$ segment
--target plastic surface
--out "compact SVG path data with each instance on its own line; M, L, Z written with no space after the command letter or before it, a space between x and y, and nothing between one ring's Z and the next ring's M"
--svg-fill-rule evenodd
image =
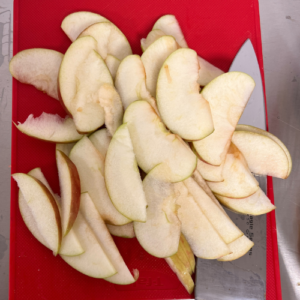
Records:
M178 19L189 46L200 55L223 70L227 71L235 55L246 39L251 38L263 74L263 66L258 6L257 0L236 0L186 1L180 0L164 1L126 0L97 1L59 0L46 1L30 0L15 0L14 13L14 54L22 50L36 47L53 49L64 53L71 43L60 28L63 18L72 12L85 10L101 14L116 24L128 38L134 53L141 54L140 39L146 37L157 19L164 14L174 14ZM128 286L117 286L102 280L87 277L69 267L60 257L56 257L35 239L25 226L18 208L18 191L16 183L12 181L11 198L10 282L10 299L18 300L37 299L75 299L184 299L193 298L186 291L164 260L152 257L143 250L135 239L114 238L125 261L131 270L136 267L140 272L140 278L135 284ZM59 192L57 172L55 161L55 145L28 137L21 133L13 125L12 132L12 172L26 172L40 166L55 193ZM48 113L58 113L61 117L66 115L59 102L28 85L13 81L13 122L24 121L31 112L37 117L44 111ZM281 300L275 217L273 212L268 215L267 284L267 300ZM270 179L268 183L269 196L272 196L272 187Z

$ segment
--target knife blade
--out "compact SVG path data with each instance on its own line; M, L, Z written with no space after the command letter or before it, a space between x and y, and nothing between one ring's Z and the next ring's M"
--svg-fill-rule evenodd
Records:
M235 224L243 231L245 235L253 241L255 245L248 253L239 259L231 262L220 262L213 260L209 260L197 259L195 298L198 300L214 300L218 299L227 300L248 300L252 299L261 300L265 299L266 287L266 216L253 216L236 214L228 210L226 211ZM254 126L266 130L265 109L263 87L260 70L254 48L249 38L242 46L234 59L229 71L240 71L248 74L255 80L256 86L240 119L239 124L245 124ZM266 176L256 177L262 189L266 192Z

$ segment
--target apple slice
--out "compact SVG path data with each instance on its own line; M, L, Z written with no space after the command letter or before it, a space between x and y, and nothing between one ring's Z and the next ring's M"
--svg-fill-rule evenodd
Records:
M117 236L125 238L131 238L135 237L134 227L132 222L127 224L118 226L116 225L112 225L108 224L106 225L111 235Z
M129 42L125 36L114 24L106 22L101 22L92 25L87 28L81 33L79 37L90 36L94 38L97 42L97 51L105 61L108 55L111 55L120 60L122 60L127 56L133 54Z
M164 122L169 129L176 134L187 140L200 140L211 134L214 130L214 125L212 119L209 103L199 93L200 88L197 82L199 70L199 65L196 52L190 49L178 49L169 56L163 64L158 76L156 93L159 112Z
M52 250L54 255L58 253L61 245L62 235L61 223L59 211L56 203L52 195L46 187L38 180L29 175L20 173L16 173L12 175L12 176L17 183L24 198L32 215L32 219L30 220L35 220L37 226L39 231L48 247Z
M122 61L118 59L112 55L108 54L105 60L105 62L110 72L113 79L115 80L116 74L118 69L121 62Z
M144 66L146 74L146 84L147 88L152 96L156 98L156 88L158 76L160 70L164 62L170 54L177 50L178 48L177 44L174 38L170 36L164 36L152 43L143 54L141 57L142 62Z
M103 157L104 158L105 158L108 148L112 138L106 128L104 128L95 132L88 137L96 149L100 152Z
M184 265L185 271L192 275L193 272L192 267L186 254L185 247L182 243L182 241L181 237L180 237L178 249L177 253L170 257L177 257L182 263Z
M220 182L207 182L210 189L216 194L221 195L226 197L237 198L244 198L249 196L255 193L259 189L259 185L257 181L250 171L244 158L241 152L237 149L235 145L231 143L231 144L225 159L222 176L223 174L224 181Z
M73 147L76 143L67 143L63 144L56 144L56 150L58 150L62 152L66 155L69 156L70 153Z
M133 102L138 100L145 99L156 111L156 101L151 96L149 92L146 87L146 74L144 66L140 56L136 55L130 55L123 59L118 69L115 80L115 85L121 97L122 102L125 110Z
M222 257L217 260L221 261L232 261L237 259L241 257L247 253L254 245L254 243L245 236L243 234L243 236L229 244L228 246L230 250L231 253Z
M181 233L180 237L180 241L179 246L182 247L190 265L190 274L194 273L195 271L195 257L189 244L183 234Z
M88 192L101 216L106 222L115 225L123 225L129 223L131 220L120 214L114 206L110 199L105 185L104 176L104 159L98 150L93 145L91 141L87 137L83 137L73 148L70 154L70 158L76 166L79 174L82 192Z
M101 217L97 211L95 206L88 193L82 194L81 202L80 211L88 224L94 233L97 240L103 249L106 254L108 258L112 263L117 272L116 274L112 276L104 279L112 283L124 285L126 284L130 284L136 281L138 277L138 270L134 270L134 278L131 274L119 252L104 222Z
M116 132L113 137L108 149L105 161L105 180L107 189L111 200L118 211L128 218L134 221L142 222L146 222L146 211L147 203L143 189L143 186L133 148L127 124L123 124Z
M147 173L154 167L163 162L168 164L171 170L172 178L168 178L171 182L181 181L187 178L192 174L196 167L197 159L194 153L183 143L181 139L169 132L156 114L152 107L145 101L136 101L129 106L125 112L124 117L124 123L127 123L134 151L138 164L143 171Z
M150 31L146 38L142 38L141 41L141 47L143 52L145 52L149 46L153 43L158 39L163 36L167 36L166 35L163 31L159 29L155 29L155 30Z
M258 189L254 194L248 197L239 199L230 198L219 195L216 195L217 199L226 207L231 210L235 212L243 214L256 215L260 215L265 214L275 209L276 208L271 202L269 199L261 189Z
M202 211L200 207L196 202L183 183L179 182L181 183L176 183L176 188L180 195L175 203L180 206L177 212L178 217L181 223L181 231L185 237L193 251L193 252L197 257L205 259L214 259L219 258L230 253L229 248L214 228L205 215Z
M77 131L75 125L72 119L68 117L62 118L58 115L48 114L44 112L38 117L34 118L33 114L29 115L23 124L19 122L16 126L20 131L29 136L39 139L51 142L58 143L67 143L76 141L83 137Z
M230 144L231 137L247 103L255 86L254 80L247 74L240 72L229 72L218 77L212 81L202 90L201 94L209 103L211 110L215 131L208 137L202 140L193 142L194 147L203 161L213 165L221 165L224 160Z
M58 100L58 91L57 80L60 67L63 58L63 54L59 52L53 50L38 48L34 48L21 51L12 58L9 65L9 69L12 76L19 81L26 84L30 84L34 86L38 89L44 92L50 96Z
M189 178L184 181L185 186L187 187L188 191L201 210L226 244L228 244L239 238L244 233L231 221L229 217L225 215L223 211L219 209L219 207L212 200L199 186L194 180L193 178Z
M266 134L261 134L257 132L253 132L239 129L239 130L234 132L232 139L232 141L242 153L246 160L250 170L252 172L259 175L267 175L284 179L288 177L291 171L290 165L291 163L290 154L285 151L281 146L282 143L280 144Z
M73 226L73 229L85 251L83 254L76 256L71 256L61 255L62 259L72 267L78 271L88 276L96 278L104 278L112 276L117 273L117 271L105 252L103 247L99 243L94 233L80 212L79 212L75 222Z
M80 205L80 193L81 195L80 186L80 180L78 172L76 167L66 154L58 150L56 152L56 159L58 171L59 179L61 194L61 210L62 230L63 236L66 236L72 227L74 223L78 213Z
M103 22L111 22L99 14L84 11L80 11L68 15L62 22L61 27L62 29L72 42L76 40L79 35L87 28L92 25L96 23Z
M177 217L176 212L177 207L175 203L177 198L173 184L165 180L167 177L165 171L166 165L160 164L151 171L145 178L143 182L143 185L148 205L147 212L147 219L145 223L138 222L134 222L134 230L137 238L142 247L149 253L154 256L163 258L171 256L177 252L180 238L180 223Z

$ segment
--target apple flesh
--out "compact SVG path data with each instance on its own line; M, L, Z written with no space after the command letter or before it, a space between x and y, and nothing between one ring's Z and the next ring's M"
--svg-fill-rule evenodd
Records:
M116 236L126 238L134 238L135 236L134 228L132 222L127 224L118 226L116 225L112 225L108 224L106 225L108 230L109 230L110 234Z
M108 148L112 138L107 129L105 128L104 128L95 132L89 136L90 141L91 141L95 148L99 151L103 158L105 158Z
M195 257L189 244L183 234L181 234L180 237L180 241L179 246L184 249L183 250L186 255L187 258L190 265L190 274L194 273L195 271Z
M70 153L72 149L76 143L67 143L63 144L60 143L56 144L56 150L58 150L62 152L66 155L69 156Z
M57 80L60 67L63 58L63 54L59 52L53 50L38 48L34 48L21 51L12 58L9 65L9 69L12 76L19 81L26 84L30 84L34 86L39 90L44 92L50 96L58 100L58 91Z
M145 52L150 45L160 38L167 35L163 32L163 31L159 29L155 29L155 30L150 31L146 38L142 38L141 41L141 47L143 52Z
M122 61L118 59L112 55L108 54L105 60L105 62L110 72L113 79L114 80L115 80L116 74L118 69L121 62Z
M223 163L219 166L212 165L205 162L200 159L198 159L197 166L197 170L206 181L219 182L223 181L224 179L222 174L223 170L224 163Z

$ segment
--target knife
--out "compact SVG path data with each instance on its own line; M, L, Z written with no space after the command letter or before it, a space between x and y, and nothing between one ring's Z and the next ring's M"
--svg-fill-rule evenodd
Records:
M239 259L231 262L219 262L215 260L211 260L197 259L195 294L195 299L200 300L215 300L219 299L226 300L264 300L266 292L266 216L253 216L236 214L228 210L226 211L235 224L243 231L245 235L253 241L255 245L248 253ZM240 71L248 74L255 80L256 86L240 119L239 124L245 124L254 126L266 130L265 106L262 79L259 66L253 46L249 38L242 46L234 59L229 71ZM266 192L266 176L255 177L259 182L261 188Z

